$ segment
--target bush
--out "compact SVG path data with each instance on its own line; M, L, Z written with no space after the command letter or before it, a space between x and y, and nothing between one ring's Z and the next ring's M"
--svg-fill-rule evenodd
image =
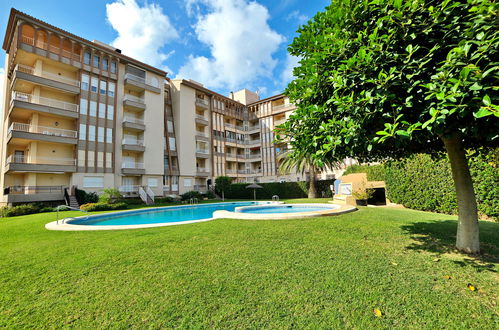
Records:
M0 215L3 217L9 217L25 215L39 213L40 209L37 205L33 204L24 204L20 205L11 207L2 207L0 210Z
M116 210L127 209L128 207L126 203L122 202L110 204L106 203L102 203L100 202L98 203L89 203L81 205L80 208L81 210L89 212L99 211Z
M98 194L94 192L87 192L83 190L77 189L75 189L75 196L77 200L80 205L90 203L94 203L98 202L99 198Z
M184 200L188 200L192 198L196 198L199 200L201 200L203 197L201 193L197 191L189 191L181 195L181 200L186 201Z
M402 160L386 162L382 165L369 166L365 165L356 165L349 167L345 173L355 173L366 172L369 180L383 180L386 184L387 196L391 201L413 209L451 214L457 214L457 201L449 162L446 156L435 157L425 154L417 154ZM479 210L480 213L494 219L499 219L499 172L497 168L498 150L486 150L479 152L474 152L469 159L469 163Z
M99 203L104 203L111 204L116 203L122 199L122 196L118 189L114 188L106 188L102 190L104 191L103 192L99 197Z
M257 183L264 188L256 189L257 199L271 199L274 195L278 195L280 199L297 198L306 198L308 195L308 182L303 181L299 182L289 182ZM253 199L253 189L247 189L248 183L237 183L235 184L231 184L225 194L225 198L236 199ZM333 184L333 180L319 180L317 184L318 195L324 197L331 197L330 185Z
M217 198L216 197L214 192L210 190L208 191L207 192L202 194L204 198L213 199Z
M124 198L119 202L122 202L130 206L133 205L141 205L145 203L139 198Z
M160 204L164 204L177 202L175 201L177 200L171 197L162 197L158 198L155 198L155 203Z

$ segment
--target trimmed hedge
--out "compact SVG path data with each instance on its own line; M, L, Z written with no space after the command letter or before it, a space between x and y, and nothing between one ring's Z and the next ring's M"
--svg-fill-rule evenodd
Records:
M90 212L97 211L118 210L127 209L128 205L127 204L123 202L118 202L120 203L107 204L109 203L89 203L81 205L80 208L81 210Z
M457 201L449 162L446 156L435 158L425 154L416 154L403 160L387 162L381 165L370 166L366 165L356 165L349 167L345 173L367 172L368 180L384 180L387 188L387 196L391 201L413 209L451 214L457 214ZM477 153L469 159L470 169L474 183L474 187L480 213L494 219L499 219L499 171L497 167L498 149L482 153Z
M297 198L306 198L308 194L308 182L301 181L299 182L289 182L257 183L264 188L256 189L257 199L271 199L273 195L278 195L280 199ZM225 193L225 198L234 199L253 199L253 189L247 189L248 183L236 183L230 185L228 190ZM322 180L317 182L318 197L331 197L330 185L335 181L331 180Z

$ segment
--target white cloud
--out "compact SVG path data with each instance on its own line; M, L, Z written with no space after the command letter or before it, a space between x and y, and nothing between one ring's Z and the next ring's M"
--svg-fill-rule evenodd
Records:
M293 69L297 66L300 59L301 58L288 54L287 55L285 63L285 66L281 74L281 80L283 85L286 85L294 79L293 73Z
M5 79L5 70L4 68L0 68L0 115L2 115L1 119L2 118L3 118L3 110L4 104L4 91L5 85L4 87Z
M157 4L150 4L146 2L141 8L135 0L118 0L114 2L106 5L107 19L113 28L118 32L118 36L111 44L115 47L121 49L124 54L137 59L153 66L168 69L164 63L173 52L166 53L161 50L166 43L179 37L177 30L171 23L169 17L164 14L162 8Z
M289 14L287 15L286 20L289 21L296 21L300 24L301 24L305 23L308 19L309 18L305 15L301 14L298 10L294 10Z
M210 57L190 55L187 61L179 70L178 78L192 78L211 88L224 88L238 89L261 77L270 77L277 61L272 56L277 50L279 46L286 39L271 28L268 23L269 15L267 8L256 2L244 0L189 0L187 7L189 13L196 13L196 21L194 28L198 40L210 48ZM199 10L192 10L192 6L202 4L207 13L202 14Z

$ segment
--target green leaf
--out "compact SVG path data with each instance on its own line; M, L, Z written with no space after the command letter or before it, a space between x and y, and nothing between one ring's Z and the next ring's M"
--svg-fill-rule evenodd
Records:
M474 115L476 118L480 118L488 116L493 114L494 113L487 108L483 107L481 107L479 111L474 114Z
M486 106L490 106L491 105L491 101L489 96L487 95L486 94L483 98L482 102L483 100L483 102Z
M403 130L397 130L396 133L398 135L406 137L410 137L410 135L407 131Z
M482 89L482 85L481 87L476 81L469 89L473 91L477 91Z

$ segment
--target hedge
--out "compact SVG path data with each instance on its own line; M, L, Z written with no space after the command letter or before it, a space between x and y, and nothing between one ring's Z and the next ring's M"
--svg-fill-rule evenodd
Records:
M356 173L363 172L367 173L368 180L383 180L386 184L387 196L391 201L413 209L451 214L457 214L457 201L449 162L446 156L435 157L425 154L416 154L408 158L401 160L387 162L381 165L355 165L348 168L345 173ZM498 149L479 153L475 152L470 158L470 169L474 183L474 187L480 213L496 220L499 218L499 172L497 167Z
M97 203L89 203L81 205L80 208L81 210L89 212L100 211L114 210L118 210L127 209L128 205L127 204L123 202L114 203L112 204L99 202Z
M306 198L308 194L308 182L300 181L302 182L289 182L257 183L264 188L256 189L257 199L271 199L274 195L278 195L280 199L297 198ZM253 199L253 189L247 189L248 183L236 183L230 185L228 190L225 193L225 198L236 199ZM334 180L322 180L317 182L318 197L331 197L330 185L333 185Z

